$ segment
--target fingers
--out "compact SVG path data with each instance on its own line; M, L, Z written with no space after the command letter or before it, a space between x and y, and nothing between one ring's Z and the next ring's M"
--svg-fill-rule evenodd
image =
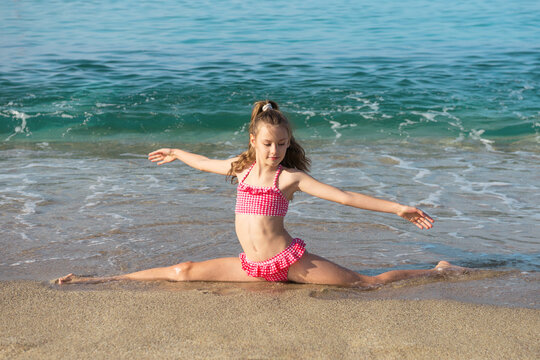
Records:
M412 223L420 229L424 230L425 229L430 229L433 227L434 219L432 218L426 213L419 209L412 207L404 207L398 215Z
M162 156L157 155L155 156L147 158L152 162L155 162L163 160L165 158Z
M149 158L150 156L159 155L157 154L165 155L169 153L170 153L170 149L159 149L157 150L152 152L148 154Z
M418 222L413 222L419 229L424 230L430 229L432 227L431 223L430 225L427 225L417 221Z
M149 154L148 155L148 159L151 160L162 158L165 156L162 152L158 151L154 152L153 152Z
M174 160L174 158L170 159L170 156L172 153L171 149L160 149L155 151L148 154L148 159L152 162L158 162L157 166L158 165L162 165L162 164L170 162Z
M429 229L433 227L432 222L433 224L433 220L431 219L429 220L425 218L421 218L417 221L419 225L420 223L421 228L424 229Z
M150 154L149 153L148 160L150 160L152 162L160 162L156 165L160 165L166 162L164 160L166 157L163 153L159 152L155 152Z
M434 219L426 213L419 209L417 209L419 214L432 223L434 223Z
M429 215L418 209L415 209L416 213L411 214L409 220L419 228L423 230L432 228L433 226L434 221Z
M432 223L428 221L428 220L424 218L421 218L417 220L416 225L422 229L429 229L433 227Z

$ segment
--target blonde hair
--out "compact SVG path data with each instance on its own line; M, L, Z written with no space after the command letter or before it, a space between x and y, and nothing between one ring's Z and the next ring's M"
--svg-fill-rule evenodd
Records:
M256 136L260 126L264 124L269 125L276 125L283 126L287 131L289 138L289 145L284 158L281 162L282 167L297 169L303 171L309 171L310 161L306 156L303 148L295 139L293 135L290 123L280 110L278 104L270 100L256 102L253 106L249 128L249 134ZM231 164L231 168L226 176L231 178L232 183L236 177L235 174L243 171L255 162L255 149L251 146L251 142L248 142L248 149L239 155L239 159ZM263 107L268 104L267 109L263 111Z

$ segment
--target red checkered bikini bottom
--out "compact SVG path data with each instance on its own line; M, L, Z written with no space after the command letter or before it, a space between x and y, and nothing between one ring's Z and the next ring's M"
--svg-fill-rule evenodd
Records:
M287 281L289 267L301 258L305 251L305 244L300 238L295 238L287 248L273 257L261 262L254 262L247 259L244 252L239 255L243 269L249 276L256 277L261 277L268 281Z

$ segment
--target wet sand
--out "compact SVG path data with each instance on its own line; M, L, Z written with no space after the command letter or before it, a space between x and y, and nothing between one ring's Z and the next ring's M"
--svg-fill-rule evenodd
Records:
M373 299L381 294L376 291L362 299L327 295L340 289L305 285L261 284L220 284L202 283L178 284L160 283L129 285L122 283L59 286L29 281L0 281L0 359L48 359L153 358L166 359L189 358L310 358L454 359L458 358L535 359L540 353L540 311L536 309L502 307L445 300L401 300Z

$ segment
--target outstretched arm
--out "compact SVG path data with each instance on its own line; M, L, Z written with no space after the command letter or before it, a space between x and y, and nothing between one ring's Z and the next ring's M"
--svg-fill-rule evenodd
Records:
M427 229L432 228L434 220L430 216L419 209L399 204L395 202L384 200L353 192L348 191L344 191L335 187L318 181L303 172L297 172L299 190L319 198L362 209L388 213L393 213L411 222L421 229Z
M157 162L157 165L160 165L171 162L175 160L179 160L192 167L199 170L223 175L227 175L232 163L238 159L237 157L225 160L210 159L204 156L177 149L162 148L148 154L148 159L153 162Z

